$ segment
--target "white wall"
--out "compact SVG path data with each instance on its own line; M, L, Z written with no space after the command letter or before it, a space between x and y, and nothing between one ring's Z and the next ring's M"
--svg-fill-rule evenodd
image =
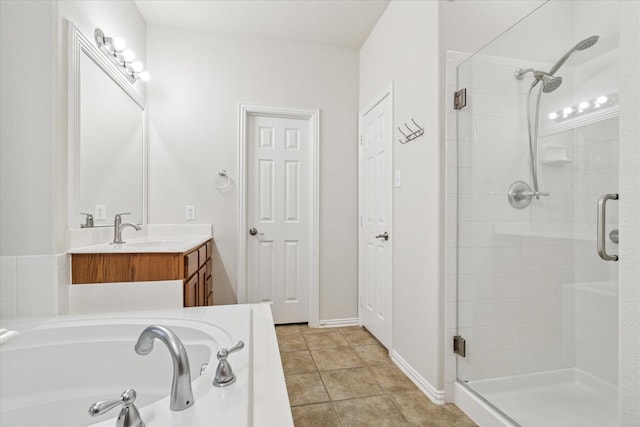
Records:
M621 408L620 425L635 427L640 426L640 332L640 235L640 167L640 146L638 142L640 138L640 35L637 28L640 21L640 2L631 2L621 1L620 82L621 105L620 124L620 231L621 237L620 248L621 254L619 276L619 305L620 347L619 392Z
M249 103L320 108L320 320L357 318L357 125L358 57L355 49L312 44L231 37L151 26L148 33L149 72L153 74L149 86L149 223L184 223L184 205L196 205L197 223L212 223L225 277L216 276L236 289L236 194L239 103ZM214 185L214 172L225 168L234 182L229 191L219 192Z
M0 255L52 254L61 247L55 241L57 223L54 218L54 190L56 189L54 163L55 121L57 71L55 67L56 59L57 10L55 4L48 1L1 1L0 6L0 39L2 55L0 74L0 124L1 156L0 195L1 201L0 214L2 231L0 235Z
M413 119L426 130L424 136L403 146L397 141L401 135L394 131L394 169L401 171L402 187L394 188L393 229L393 350L436 390L442 390L442 322L441 211L441 181L439 128L438 78L439 71L438 54L438 2L392 1L360 51L360 109L364 108L393 80L394 129Z

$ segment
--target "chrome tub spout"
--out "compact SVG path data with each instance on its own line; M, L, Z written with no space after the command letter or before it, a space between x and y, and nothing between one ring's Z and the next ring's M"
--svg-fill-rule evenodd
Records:
M148 327L141 333L135 346L136 353L140 355L148 355L153 349L153 343L156 338L166 345L171 355L173 364L173 376L171 390L170 409L174 411L181 411L193 405L194 401L191 385L190 370L188 356L183 344L178 337L169 329L163 326L157 325L153 325Z

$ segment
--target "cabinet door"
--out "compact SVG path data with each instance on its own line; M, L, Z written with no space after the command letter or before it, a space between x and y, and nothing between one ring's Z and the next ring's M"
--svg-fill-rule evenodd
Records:
M207 276L206 267L203 266L198 272L199 280L200 285L198 291L198 306L202 306L207 305L206 302L207 295L206 290L206 282Z
M184 287L184 307L194 307L198 305L198 290L199 286L198 285L199 275L197 274L192 277L192 278L185 282Z
M206 287L206 291L205 291L207 296L206 303L205 305L209 306L213 305L213 301L212 282L212 277L211 275L207 277L205 289Z
M185 278L189 278L196 273L199 267L198 254L199 251L196 249L189 253L184 256L184 262Z

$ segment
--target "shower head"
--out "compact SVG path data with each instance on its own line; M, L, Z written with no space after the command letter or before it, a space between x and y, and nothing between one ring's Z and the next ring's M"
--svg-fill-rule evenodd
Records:
M542 82L543 88L543 93L548 93L552 92L557 89L561 85L563 80L562 77L556 77L549 73L543 71L535 70L531 68L527 69L522 69L518 68L514 74L517 79L522 80L524 77L524 75L530 72L534 74L534 80L531 86L532 89L540 82Z
M598 42L599 38L599 36L595 35L594 36L588 37L588 38L581 41L576 45L574 49L579 51L582 50L586 49L592 46Z
M582 40L578 43L562 57L558 61L554 66L550 69L549 74L555 74L558 70L569 58L574 52L584 50L594 45L599 40L599 36L595 35Z
M542 75L541 79L543 86L543 92L548 93L552 92L557 89L561 85L563 80L562 77L557 77L550 75Z

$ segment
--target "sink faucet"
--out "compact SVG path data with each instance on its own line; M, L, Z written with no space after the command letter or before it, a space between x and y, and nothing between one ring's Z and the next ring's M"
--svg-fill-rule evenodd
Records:
M171 389L170 408L173 411L181 411L193 405L194 401L191 385L190 370L188 356L186 351L180 339L169 329L163 326L157 325L153 325L148 327L141 333L135 346L136 353L140 355L145 355L150 353L153 349L153 342L156 338L163 342L168 348L172 358L173 366L173 377Z
M130 213L119 213L115 215L114 224L114 240L110 244L122 244L127 243L122 240L122 230L127 227L131 227L138 231L142 230L138 225L131 223L122 223L122 215L130 215Z

